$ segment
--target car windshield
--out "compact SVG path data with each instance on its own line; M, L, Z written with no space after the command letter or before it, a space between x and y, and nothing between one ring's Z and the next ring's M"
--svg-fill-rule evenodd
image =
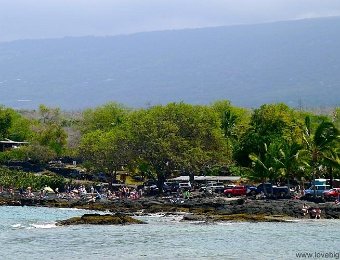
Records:
M316 190L329 190L329 186L317 186L319 185L313 186L313 185L308 189L310 190L314 190L314 186Z
M320 190L326 190L330 188L326 186L325 186L318 186L317 189Z

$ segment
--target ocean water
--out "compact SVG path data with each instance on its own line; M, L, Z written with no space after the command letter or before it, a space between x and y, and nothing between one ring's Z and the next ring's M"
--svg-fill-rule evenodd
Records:
M54 221L82 215L90 212L84 210L26 207L0 207L0 259L292 259L307 258L308 255L300 256L308 253L311 259L339 259L340 247L340 220L300 220L287 223L238 223L228 222L212 224L189 222L180 222L181 216L172 215L168 216L160 215L143 216L138 218L147 221L147 225L107 226L88 226L90 225L57 227Z

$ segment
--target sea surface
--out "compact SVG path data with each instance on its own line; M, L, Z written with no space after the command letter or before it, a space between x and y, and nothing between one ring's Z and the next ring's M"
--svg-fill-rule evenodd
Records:
M0 259L142 259L297 259L301 258L320 259L339 259L340 247L340 220L299 220L286 223L240 223L228 222L211 224L188 222L180 222L181 215L151 215L136 218L144 220L149 224L141 225L111 226L88 226L90 225L60 227L55 225L55 221L81 215L90 211L82 210L48 208L38 207L12 207L2 206L0 210Z

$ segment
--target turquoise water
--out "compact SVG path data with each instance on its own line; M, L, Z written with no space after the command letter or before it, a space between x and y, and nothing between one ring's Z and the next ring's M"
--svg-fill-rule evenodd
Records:
M53 224L58 220L81 215L89 211L79 210L27 207L0 207L0 259L297 259L296 253L340 253L340 220L304 220L287 223L229 223L211 224L180 222L181 216L166 216L158 215L139 217L149 223L145 225L111 226L79 226L57 227ZM333 259L338 259L335 254Z

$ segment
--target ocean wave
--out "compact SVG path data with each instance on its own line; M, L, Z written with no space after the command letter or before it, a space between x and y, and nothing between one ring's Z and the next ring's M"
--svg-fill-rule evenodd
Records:
M84 209L72 208L58 208L59 210L68 211L84 211Z
M22 224L18 223L19 224L15 224L11 225L11 227L16 228L20 228L24 227Z
M217 221L215 222L214 223L214 224L224 226L239 225L247 224L247 222L243 222L229 221L225 222L221 221Z
M35 228L44 229L48 229L57 227L56 224L57 223L47 223L43 224L31 224L31 229L32 227Z

